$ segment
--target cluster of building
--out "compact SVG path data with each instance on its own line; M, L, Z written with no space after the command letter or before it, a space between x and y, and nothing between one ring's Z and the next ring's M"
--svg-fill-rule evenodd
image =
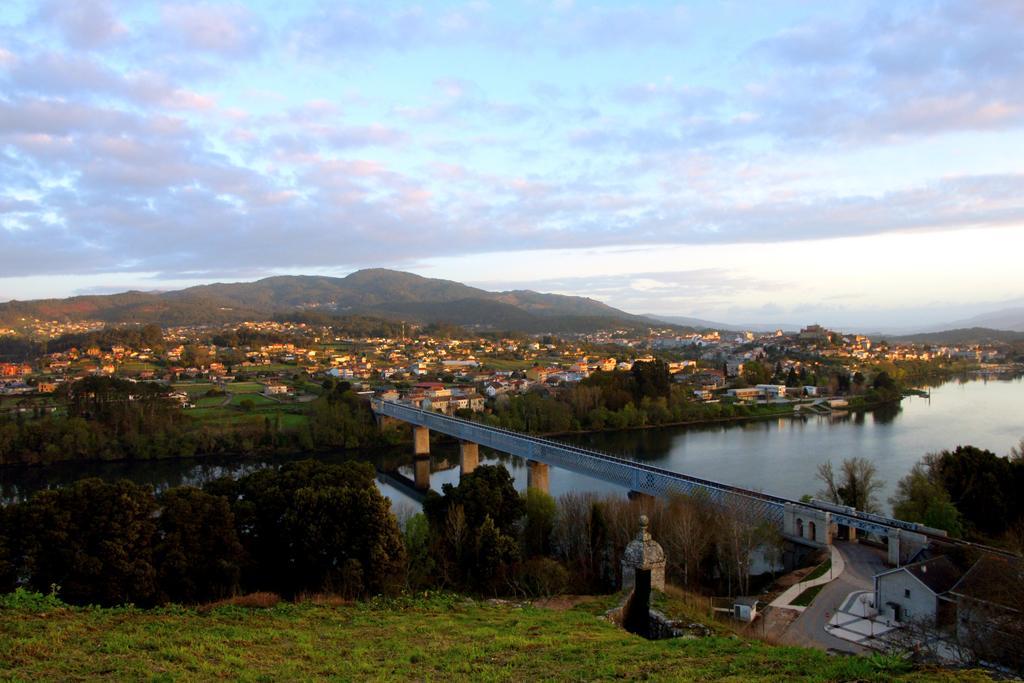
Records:
M813 324L796 333L717 332L681 334L675 329L651 329L646 336L626 330L612 330L568 339L490 338L450 339L421 334L405 337L344 337L323 326L262 320L228 328L178 327L163 330L164 345L157 349L91 346L46 354L31 366L9 363L0 365L0 391L17 392L48 389L65 379L93 374L170 382L192 379L226 383L238 376L280 379L285 386L294 374L342 380L368 388L394 385L415 387L404 391L403 399L442 401L446 397L429 395L423 380L443 381L457 396L461 387L472 387L480 398L489 398L576 383L599 371L629 371L635 363L662 358L676 381L685 383L699 400L716 400L724 396L740 401L776 401L820 397L822 378L795 386L760 382L751 387L739 380L750 362L771 363L772 374L799 372L802 379L821 363L852 368L875 361L947 358L997 363L1006 359L1006 349L996 344L933 347L924 345L876 343L861 335L844 335ZM35 322L36 327L49 334L94 330L102 324L93 322L60 324ZM251 339L282 339L236 347L216 345L210 340L245 336ZM467 396L471 410L481 402Z

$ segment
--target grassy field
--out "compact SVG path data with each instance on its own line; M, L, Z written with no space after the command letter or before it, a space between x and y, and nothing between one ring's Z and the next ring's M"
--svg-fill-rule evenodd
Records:
M481 364L483 368L501 371L512 371L529 369L537 361L531 360L502 359L494 358L486 358L481 360Z
M233 406L239 406L242 402L247 400L252 402L256 407L269 406L279 406L280 402L276 401L258 393L233 393L230 403Z
M211 383L201 382L183 382L172 384L171 387L174 391L183 391L187 393L191 396L201 395L215 388L215 385Z
M887 657L831 657L822 652L790 647L777 647L733 636L649 641L627 633L599 617L608 606L608 599L592 599L561 610L506 603L494 604L446 595L345 604L330 600L282 604L262 609L228 605L206 609L166 608L157 610L69 608L45 596L20 593L0 598L0 679L21 681L94 679L163 681L225 679L259 681L323 679L435 680L650 679L661 680L806 681L987 680L981 673L916 670L901 660Z
M264 389L265 384L258 382L232 382L225 385L226 391L233 394L260 394Z

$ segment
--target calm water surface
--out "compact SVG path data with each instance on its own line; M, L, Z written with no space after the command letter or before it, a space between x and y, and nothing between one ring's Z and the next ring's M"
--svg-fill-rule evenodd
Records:
M908 397L899 407L861 415L825 416L686 428L667 428L574 436L566 440L684 473L793 498L819 490L815 474L818 464L830 460L837 465L844 457L863 456L875 463L886 487L879 498L885 508L896 483L924 454L968 443L1004 455L1024 436L1024 378L1005 381L954 381L932 389L930 398ZM41 488L64 485L81 477L125 478L162 488L184 484L199 484L222 475L236 476L289 458L274 457L95 464L0 470L0 499L17 499ZM625 492L619 487L552 467L550 474L551 493L556 496L569 491ZM444 483L458 483L457 447L442 444L433 446L431 486L438 491ZM404 448L367 457L381 469L395 469L412 479L412 466ZM509 467L520 490L527 485L526 465L522 460L481 450L481 462L500 462ZM413 508L416 503L383 477L377 485L400 508ZM319 456L323 460L340 461L357 457L349 454Z

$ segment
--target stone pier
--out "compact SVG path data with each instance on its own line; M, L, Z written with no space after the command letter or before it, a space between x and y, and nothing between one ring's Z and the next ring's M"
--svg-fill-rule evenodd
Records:
M417 457L424 456L429 456L430 452L430 430L426 427L413 425L413 435L414 453Z
M927 546L928 538L921 534L905 530L893 530L887 537L888 563L898 568L908 562L918 551Z
M546 493L550 493L549 480L549 465L532 460L528 460L528 487L539 489Z
M479 445L473 442L464 441L460 441L459 449L460 451L460 477L470 474L476 469L479 463Z

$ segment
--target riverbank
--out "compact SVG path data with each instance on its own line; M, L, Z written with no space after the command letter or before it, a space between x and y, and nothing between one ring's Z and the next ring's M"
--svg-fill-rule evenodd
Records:
M669 422L656 424L637 425L617 428L578 430L538 433L537 436L546 437L575 436L582 436L592 434L608 434L667 428L706 426L718 424L731 424L774 419L781 417L789 417L802 416L796 413L792 405L776 412L753 415L707 418L695 420Z

